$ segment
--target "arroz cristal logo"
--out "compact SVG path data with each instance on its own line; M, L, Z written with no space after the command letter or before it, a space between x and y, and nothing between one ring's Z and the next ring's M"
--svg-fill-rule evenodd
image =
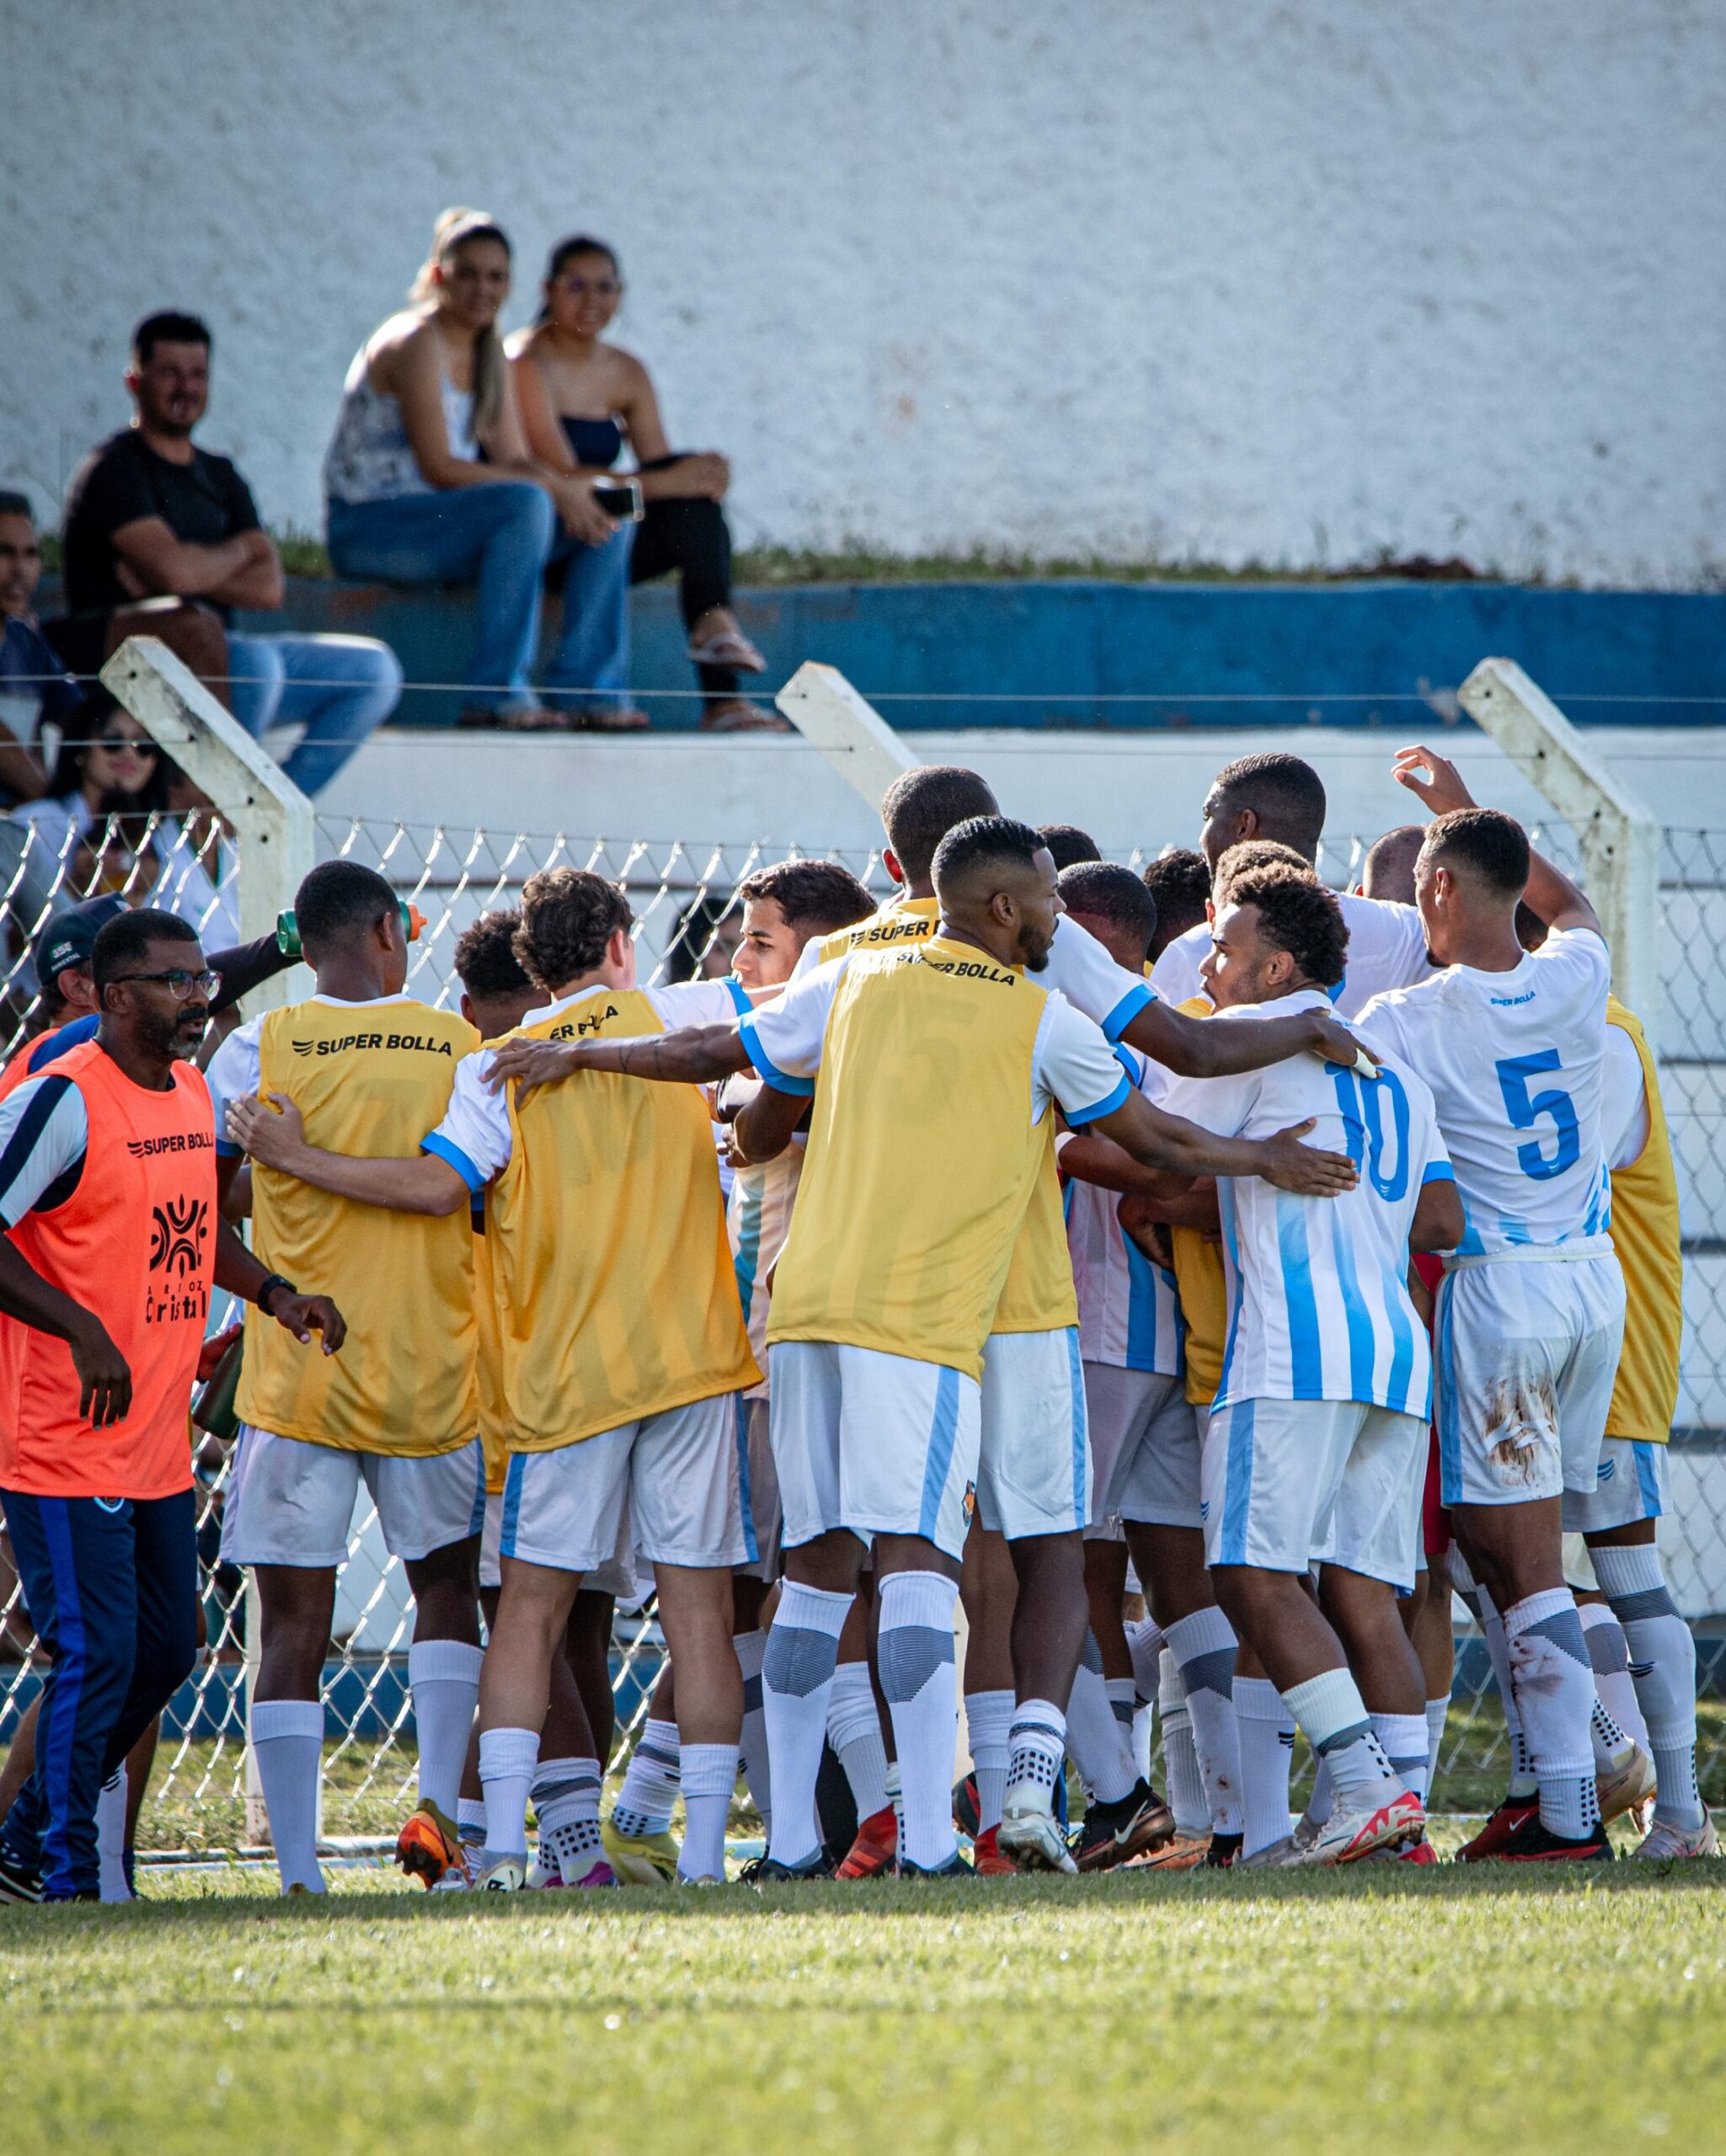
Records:
M152 1206L149 1272L146 1289L145 1322L153 1324L194 1320L201 1324L207 1311L207 1289L202 1275L203 1246L210 1234L210 1204L206 1199L184 1195Z

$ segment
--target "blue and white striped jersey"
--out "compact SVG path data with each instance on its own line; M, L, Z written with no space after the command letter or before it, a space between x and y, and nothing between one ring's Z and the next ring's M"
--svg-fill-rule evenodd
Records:
M1419 1073L1431 1090L1468 1220L1458 1257L1504 1257L1561 1247L1581 1258L1610 1253L1610 1177L1602 1150L1601 1112L1610 962L1602 938L1590 929L1558 931L1509 973L1451 965L1415 985L1380 995L1360 1013L1357 1027L1366 1042Z
M1118 1193L1076 1179L1067 1183L1064 1194L1067 1236L1080 1316L1080 1343L1083 1360L1177 1376L1184 1372L1184 1327L1174 1274L1155 1263L1122 1233L1117 1216ZM1118 1044L1114 1054L1131 1082L1154 1102L1161 1102L1170 1075L1136 1051Z
M1427 1334L1408 1294L1408 1239L1422 1186L1452 1175L1429 1089L1400 1058L1390 1058L1376 1081L1305 1054L1248 1075L1173 1082L1161 1105L1221 1135L1262 1138L1312 1118L1316 1124L1305 1143L1349 1155L1360 1171L1356 1188L1335 1200L1296 1197L1257 1179L1218 1179L1230 1316L1216 1406L1249 1398L1355 1401L1425 1417L1430 1413L1430 1361ZM1257 1006L1236 1006L1231 1016L1269 1017L1328 1003L1316 989Z

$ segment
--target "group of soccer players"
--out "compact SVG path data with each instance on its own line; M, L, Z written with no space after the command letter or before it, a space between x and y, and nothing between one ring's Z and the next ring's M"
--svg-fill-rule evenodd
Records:
M939 766L906 772L884 798L886 905L834 862L788 861L750 878L731 977L642 989L624 894L590 872L545 871L459 940L460 1016L409 997L405 910L381 876L338 860L306 878L295 914L315 995L238 1028L208 1065L222 1201L267 1272L247 1321L223 1554L256 1572L262 1629L250 1732L285 1891L319 1892L320 1674L360 1481L412 1588L419 1796L398 1854L428 1886L489 1889L719 1881L740 1772L768 1833L755 1880L1434 1860L1424 1809L1449 1702L1452 1582L1480 1618L1515 1742L1510 1790L1463 1856L1540 1862L1610 1858L1606 1822L1639 1808L1645 1856L1714 1852L1695 1775L1695 1647L1665 1587L1655 1539L1675 1396L1680 1278L1675 1179L1652 1059L1637 1021L1609 995L1607 953L1587 899L1430 750L1411 748L1394 768L1429 815L1374 846L1358 894L1333 894L1316 874L1325 795L1310 766L1280 753L1228 765L1205 798L1200 846L1130 873L1069 829L1007 820L976 773ZM608 1818L612 1609L650 1580L668 1658ZM302 1285L340 1310L340 1353L308 1355L273 1305ZM1312 1800L1291 1822L1289 1769L1297 1727L1318 1761ZM1168 1801L1152 1786L1152 1710L1160 1717ZM969 1774L956 1790L960 1641ZM1077 1829L1065 1817L1069 1760L1087 1800ZM0 1182L19 1113L0 1100Z

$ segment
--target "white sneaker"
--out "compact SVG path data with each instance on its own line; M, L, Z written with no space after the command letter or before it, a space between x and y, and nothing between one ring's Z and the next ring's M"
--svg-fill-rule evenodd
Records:
M487 1860L475 1874L474 1890L488 1892L516 1892L524 1889L526 1875L526 1858L511 1854L493 1857L487 1852Z
M1352 1806L1341 1802L1307 1847L1293 1844L1283 1863L1286 1868L1315 1865L1338 1865L1358 1860L1380 1848L1397 1846L1424 1835L1426 1822L1424 1807L1418 1795L1401 1788L1382 1803Z
M1705 1807L1701 1827L1690 1828L1656 1820L1643 1840L1631 1854L1633 1859L1658 1860L1686 1859L1717 1856L1719 1853L1718 1838L1711 1815Z
M1019 1870L1077 1874L1077 1866L1052 1812L1049 1791L1038 1784L1018 1784L1006 1791L997 1847L1011 1859Z

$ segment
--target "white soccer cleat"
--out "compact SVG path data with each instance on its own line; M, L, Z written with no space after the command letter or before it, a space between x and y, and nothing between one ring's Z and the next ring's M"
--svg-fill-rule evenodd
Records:
M475 1891L497 1892L512 1892L524 1890L526 1876L526 1858L506 1854L493 1859L478 1871L474 1882Z
M1297 1845L1292 1835L1286 1835L1250 1853L1237 1858L1233 1870L1282 1868L1296 1852Z
M1418 1795L1400 1789L1395 1796L1380 1806L1349 1808L1341 1804L1305 1848L1293 1843L1283 1860L1283 1869L1315 1865L1334 1866L1354 1862L1380 1849L1394 1848L1424 1836L1426 1822L1424 1807Z
M1719 1842L1712 1817L1705 1807L1701 1827L1689 1828L1656 1820L1643 1840L1631 1854L1633 1860L1655 1860L1716 1857L1719 1854Z
M1050 1808L1049 1791L1039 1784L1018 1784L1006 1792L997 1843L1001 1852L1010 1857L1018 1870L1077 1874L1077 1865Z
M1596 1771L1596 1790L1602 1824L1608 1824L1651 1800L1655 1796L1656 1777L1653 1760L1648 1753L1632 1741L1614 1761Z

